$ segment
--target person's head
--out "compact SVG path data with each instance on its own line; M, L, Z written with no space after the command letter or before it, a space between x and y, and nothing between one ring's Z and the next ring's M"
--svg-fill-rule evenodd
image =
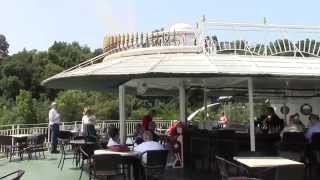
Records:
M319 122L319 116L315 114L311 114L309 117L310 124L312 125L318 122Z
M94 114L92 109L87 107L85 108L84 109L84 115L90 116Z
M299 116L297 119L297 114L294 114L290 116L289 119L289 125L298 125L300 120L299 121Z
M223 112L222 111L221 116L224 116L226 114Z
M119 129L115 127L112 127L110 128L108 133L110 138L115 139L117 139L119 136Z
M50 106L52 108L56 109L57 107L57 103L56 102L52 102Z
M153 134L149 131L144 131L143 135L143 139L145 142L150 141L154 140L153 139Z
M148 126L150 126L147 128L151 131L155 131L156 129L156 123L153 121L151 121Z
M294 119L299 121L300 119L300 115L297 113L296 112L293 116L295 117L293 117Z

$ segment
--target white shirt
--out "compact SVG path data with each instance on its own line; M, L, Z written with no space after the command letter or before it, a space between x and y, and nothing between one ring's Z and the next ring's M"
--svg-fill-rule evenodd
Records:
M96 116L95 115L87 116L89 115L84 115L82 118L83 125L84 124L90 124L95 125L96 121Z
M107 147L116 146L114 145L119 145L119 143L115 141L111 138L109 138L108 142Z
M141 154L147 151L152 150L164 150L163 146L159 143L154 141L148 141L144 142L134 148L134 151L139 152ZM145 164L147 160L147 157L145 153L142 158L142 160Z
M60 123L60 115L56 110L55 108L51 108L48 115L49 115L49 125L58 124Z

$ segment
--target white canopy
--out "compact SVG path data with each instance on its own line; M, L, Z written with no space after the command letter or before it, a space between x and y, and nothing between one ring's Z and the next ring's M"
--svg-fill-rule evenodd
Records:
M208 55L200 52L199 47L157 47L134 49L121 52L104 57L102 62L90 65L81 66L63 72L43 81L43 85L53 88L72 89L106 90L116 88L121 84L126 83L127 86L132 87L144 86L149 90L155 89L162 90L170 90L177 89L177 85L182 82L187 87L204 87L218 89L224 88L228 89L243 89L247 90L247 77L253 77L253 81L255 89L276 90L293 89L291 90L316 90L320 89L320 62L319 58L312 58L268 56L251 56L227 55L218 54L214 55Z

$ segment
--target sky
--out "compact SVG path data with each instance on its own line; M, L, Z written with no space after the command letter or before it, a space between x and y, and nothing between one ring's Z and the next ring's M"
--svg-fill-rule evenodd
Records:
M45 50L52 45L54 41L78 42L82 45L86 45L92 49L101 48L103 39L106 34L117 34L123 32L147 32L177 23L184 23L195 24L204 15L211 20L259 23L263 23L263 17L267 18L268 23L277 24L320 25L320 18L319 14L320 0L216 0L147 0L0 0L0 15L1 19L0 28L0 33L6 36L7 40L10 45L9 50L10 54L16 53L24 48L28 50L34 49L41 50Z

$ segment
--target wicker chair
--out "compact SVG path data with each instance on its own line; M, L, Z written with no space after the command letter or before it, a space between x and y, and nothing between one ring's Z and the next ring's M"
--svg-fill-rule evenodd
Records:
M142 166L144 169L146 180L150 179L148 178L151 177L156 177L160 175L164 172L166 165L168 153L168 150L150 150L141 154L141 160ZM146 156L146 161L144 161L144 156Z
M306 140L303 132L285 132L283 135L281 146L281 148L279 152L280 157L284 157L292 160L304 162L304 156L306 145Z
M80 168L81 170L79 180L81 179L84 168L84 162L87 161L89 170L89 179L91 179L92 174L93 162L93 158L94 152L97 148L97 145L95 144L87 144L85 145L81 145L79 149L82 158L81 159L81 163Z
M237 177L241 176L244 177L248 176L248 170L240 166L236 165L236 164L221 157L217 156L216 155L216 160L220 174L221 180L227 180L232 177Z
M38 134L34 136L30 139L31 143L30 144L26 150L29 156L29 159L33 158L32 157L32 152L37 160L37 152L40 158L41 156L41 151L42 153L43 158L45 158L45 154L44 153L47 149L45 144L45 140L47 136L48 135L42 134Z
M72 139L73 135L71 132L67 131L60 131L58 139L60 148L61 154L58 166L62 171L64 165L64 161L67 159L74 159L74 155L73 151L68 151L67 148L70 147L70 140Z
M12 137L10 136L5 136L1 135L0 138L0 146L3 147L4 147L6 156L8 159L10 155L10 160L11 160L13 152L11 151L13 150L12 147Z
M12 180L20 180L23 175L24 175L25 171L24 170L20 170L20 169L16 171L8 174L4 176L0 177L0 179L8 179L10 178Z
M93 171L94 179L97 177L105 177L108 179L113 176L122 176L124 180L125 180L126 176L124 172L123 170L122 172L122 158L120 155L116 154L103 154L101 155L94 155L93 158ZM91 180L91 175L90 178Z

